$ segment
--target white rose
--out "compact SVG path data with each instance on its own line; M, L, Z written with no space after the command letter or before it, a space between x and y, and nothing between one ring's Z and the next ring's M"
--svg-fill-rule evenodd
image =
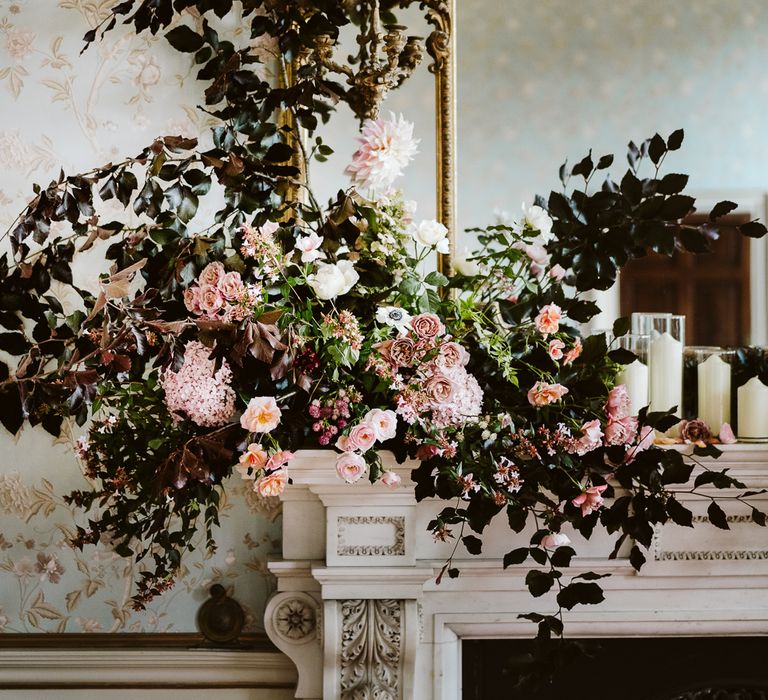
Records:
M409 232L416 241L425 247L434 248L441 253L449 253L449 242L447 236L448 230L444 225L435 220L426 220L416 225L409 226Z
M479 264L473 260L468 260L465 254L454 256L451 262L453 269L459 274L467 276L477 276L480 272Z
M533 205L527 208L524 202L522 208L524 215L522 223L514 226L513 227L516 232L520 233L526 228L530 228L539 232L535 242L545 246L552 238L552 228L553 224L552 220L546 211L538 205Z
M339 294L347 294L357 282L359 279L359 275L356 271L352 262L348 260L342 260L336 263L337 268L340 270L344 278L344 286Z
M549 533L542 538L541 544L544 548L551 549L555 549L558 547L570 544L570 539L564 533Z

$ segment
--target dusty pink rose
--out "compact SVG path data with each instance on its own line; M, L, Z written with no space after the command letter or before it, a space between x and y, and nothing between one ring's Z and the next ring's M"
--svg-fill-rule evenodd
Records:
M201 286L208 285L213 286L217 285L220 279L224 276L225 272L224 265L220 262L216 261L210 263L203 269L198 278L198 281Z
M444 375L439 373L435 373L425 382L424 389L428 396L436 403L440 404L449 402L453 396L454 392L454 384Z
M363 422L371 426L375 432L379 441L385 441L395 437L397 430L397 416L394 411L375 408L368 412L363 418Z
M563 349L565 346L564 342L558 339L554 339L549 342L548 348L548 352L551 358L556 361L563 358Z
M549 275L553 280L558 281L562 281L567 271L559 264L555 264L549 271Z
M608 424L605 431L605 441L606 445L628 445L633 442L637 433L638 422L636 417L630 416L625 416L621 418L609 418Z
M365 460L361 455L353 452L346 452L337 457L336 467L337 473L342 479L348 483L353 483L359 480L365 473L367 468Z
M527 395L529 403L534 406L544 406L552 403L562 398L569 390L565 387L559 384L550 384L546 382L539 381L530 389Z
M397 366L406 367L410 366L413 360L415 349L413 341L408 338L398 338L392 342L388 349L390 361Z
M726 444L732 444L738 442L729 423L723 423L718 437L721 443Z
M388 487L392 489L397 489L401 484L402 480L400 476L396 473L392 471L385 471L380 478L381 483Z
M564 364L569 365L573 363L581 355L583 347L582 344L581 339L577 337L575 340L574 346L568 351L565 353Z
M254 490L260 495L264 497L270 497L277 496L283 493L288 479L287 472L283 469L279 469L257 479L254 484Z
M698 420L683 421L680 427L680 436L685 443L704 443L711 439L712 435L706 423L697 419Z
M240 298L245 292L245 288L241 277L239 273L234 270L225 274L218 280L217 287L220 293L229 301L234 301Z
M353 427L349 434L349 440L347 444L354 450L365 452L371 448L376 443L377 435L375 429L367 423L363 422Z
M203 285L200 289L200 308L205 312L212 315L219 311L225 303L225 299L224 298L216 287L211 285Z
M565 546L571 543L570 539L563 533L550 533L544 536L541 541L541 546L547 549L555 549L561 546Z
M249 432L254 433L262 433L271 431L279 425L281 418L281 411L276 402L274 397L268 396L256 397L251 399L245 411L242 415L240 421L242 427Z
M621 384L612 388L609 393L605 406L605 410L610 419L621 419L630 415L630 411L631 403L629 395L625 385Z
M585 423L581 428L582 436L579 440L579 445L578 454L584 454L601 446L603 434L600 421L596 419Z
M202 314L202 309L200 305L200 287L195 285L186 289L184 292L184 302L186 307L191 313L198 314Z
M572 504L581 508L583 516L589 515L592 511L600 507L603 503L602 493L607 487L607 485L595 486L586 489L571 501Z
M535 320L536 329L545 336L557 332L559 328L559 323L562 317L562 311L560 307L555 304L550 304L541 308Z
M440 366L447 368L452 368L460 366L465 366L469 360L469 354L461 345L453 341L449 341L441 345L439 349L439 354L437 361Z
M431 339L443 335L445 331L445 327L440 319L437 315L430 313L425 313L416 316L411 319L411 327L420 338Z

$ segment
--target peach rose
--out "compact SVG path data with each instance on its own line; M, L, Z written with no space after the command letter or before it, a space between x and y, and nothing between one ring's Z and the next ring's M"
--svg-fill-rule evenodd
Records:
M365 460L361 455L353 452L345 452L337 458L336 467L337 473L342 479L348 483L352 483L356 482L365 474L367 467Z
M354 450L365 452L375 444L377 437L375 429L367 423L363 422L353 427L349 434L349 440L347 444Z
M534 406L545 406L556 401L569 392L567 388L559 384L550 384L539 380L528 392L527 397L530 404Z
M412 318L411 323L411 327L417 335L421 338L431 339L442 335L445 331L445 327L437 315L430 313L425 313Z
M287 465L295 456L293 452L285 450L280 450L269 457L265 467L268 470L277 470Z
M200 287L196 286L187 288L184 292L184 302L187 309L192 313L198 314L202 313L202 309L200 305Z
M400 476L396 473L392 471L386 471L381 475L380 480L384 485L394 490L400 487L402 480Z
M254 479L257 471L264 468L267 463L268 455L259 443L253 443L248 446L246 451L239 457L239 464L235 466L243 479Z
M271 431L279 425L281 418L281 411L277 405L274 397L261 396L263 397L255 397L251 399L245 411L242 415L240 421L242 427L249 432L254 433L263 433Z
M265 475L256 480L254 484L254 491L265 497L279 496L284 491L288 478L287 472L283 469L279 469L271 473Z
M559 327L559 323L562 317L562 311L560 307L555 304L550 304L541 308L535 320L535 324L538 331L546 337L549 334L558 332Z
M558 339L554 339L549 342L548 348L548 352L551 358L556 361L563 358L563 349L565 346L564 342Z
M576 337L574 345L569 351L565 352L564 365L570 365L581 355L583 347L581 342L581 338Z

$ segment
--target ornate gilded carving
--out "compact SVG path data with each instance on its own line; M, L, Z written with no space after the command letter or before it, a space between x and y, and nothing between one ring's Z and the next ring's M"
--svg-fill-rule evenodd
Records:
M436 98L437 218L448 228L451 253L438 255L438 270L446 274L451 272L450 256L456 247L456 107L455 88L456 78L455 41L453 21L455 14L455 0L421 0L420 7L426 11L427 21L435 28L428 38L426 44L428 53L433 61L428 70L435 74Z
M348 600L342 602L342 633L340 667L340 688L342 700L399 700L401 695L402 633L403 601L385 599L381 600Z
M340 516L337 521L337 555L342 556L405 556L405 518L401 516ZM347 543L346 538L348 532L347 527L358 525L391 525L394 530L392 543L379 545L365 544L356 545Z

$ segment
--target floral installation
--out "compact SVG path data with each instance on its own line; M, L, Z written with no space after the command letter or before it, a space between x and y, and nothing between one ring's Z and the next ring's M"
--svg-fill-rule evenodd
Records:
M563 610L603 600L598 574L583 572L564 582L562 573L575 554L564 528L589 536L598 525L617 537L615 552L629 539L631 564L640 569L656 523L692 524L692 513L675 498L709 483L737 489L729 497L749 506L758 525L766 520L726 472L703 467L690 486L694 465L679 452L654 447L653 435L679 421L671 412L630 414L626 389L615 378L632 353L608 349L604 335L582 337L578 327L600 310L580 293L613 285L619 266L646 251L700 250L717 221L737 205L724 201L715 206L705 226L682 225L695 200L683 193L687 176L658 174L662 159L682 145L683 131L629 145L629 169L617 183L606 174L600 187L590 188L591 179L612 165L613 156L587 157L560 172L564 189L525 207L518 221L473 230L479 247L455 260L451 276L428 270L431 257L452 252L443 223L421 219L395 183L419 150L413 126L400 115L363 119L359 146L346 170L351 186L321 207L304 177L311 163L332 151L319 137L302 139L299 126L311 137L319 119L331 116L330 96L364 117L372 105L328 77L326 49L349 19L336 3L254 3L247 15L253 39L266 34L276 40L281 60L301 54L305 61L294 84L279 89L254 77L252 47L222 42L206 22L200 33L183 24L165 33L173 47L196 56L210 112L222 122L213 129L213 147L203 151L194 139L160 137L137 156L36 188L36 196L9 232L14 254L1 258L0 348L17 360L2 366L0 420L14 434L27 422L57 435L66 419L87 427L76 448L93 488L66 497L83 515L72 540L77 547L108 541L116 553L144 563L133 601L140 608L173 586L197 531L213 550L220 502L233 477L257 498L275 497L291 486L291 463L298 449L317 446L335 450L337 477L351 485L363 479L398 489L402 477L382 468L382 450L419 462L411 474L417 499L436 497L449 503L428 526L435 537L479 554L486 525L501 513L516 534L532 523L536 534L504 556L504 567L534 561L525 581L534 597L556 588L554 615L523 615L539 625L540 640L561 635ZM52 279L74 288L71 267L77 240L81 250L103 240L112 269L104 273L98 290L76 289L82 306L69 314L49 291ZM113 198L140 218L138 225L104 218L98 207ZM225 196L214 216L199 222L195 215L215 180ZM127 21L156 32L171 21L141 7ZM683 427L697 455L717 455L696 424ZM722 510L713 499L708 512L713 525L728 527ZM739 227L745 236L763 236L766 228L753 221ZM436 580L460 575L451 555ZM294 127L273 120L276 106L290 114ZM130 11L130 2L117 5L105 25ZM39 575L58 576L56 562L44 561ZM615 336L628 332L626 319L614 324ZM53 223L70 227L67 235L51 233Z

